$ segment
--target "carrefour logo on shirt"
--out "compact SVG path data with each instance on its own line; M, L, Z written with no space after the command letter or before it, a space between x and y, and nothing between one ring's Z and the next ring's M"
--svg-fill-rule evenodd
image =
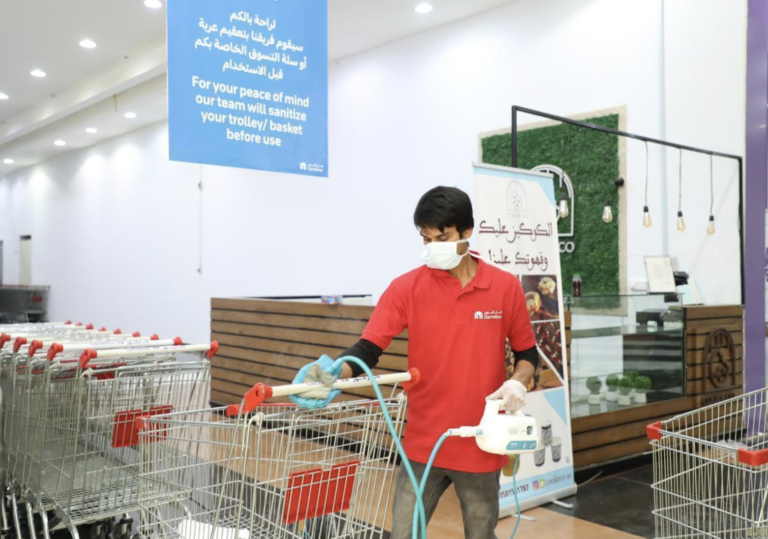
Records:
M501 319L503 311L502 310L494 311L481 312L483 311L478 311L474 313L474 320L478 320Z

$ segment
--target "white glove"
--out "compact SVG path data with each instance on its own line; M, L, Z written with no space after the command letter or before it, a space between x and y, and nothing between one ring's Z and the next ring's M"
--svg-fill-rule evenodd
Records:
M520 382L511 378L503 384L499 389L487 397L486 400L502 400L501 408L507 412L513 413L521 409L525 406L525 396L527 392L527 388Z

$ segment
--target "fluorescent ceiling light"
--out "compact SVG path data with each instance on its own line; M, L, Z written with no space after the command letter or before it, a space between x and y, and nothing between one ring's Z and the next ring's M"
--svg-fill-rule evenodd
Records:
M92 134L97 133L97 129L95 128L90 127L85 129L86 133Z
M162 7L162 3L158 0L145 0L144 3L145 6L152 9L158 9Z
M53 143L57 146L65 146L66 144L66 142L62 140L57 140Z
M415 7L415 11L420 14L425 14L430 12L433 10L433 6L431 4L424 2L425 3L421 3Z
M91 49L96 48L96 45L97 46L95 42L89 39L85 39L81 41L80 41L79 45L84 48Z
M30 72L31 75L38 78L42 78L46 76L46 73L43 71L39 69L36 69Z
M7 94L0 92L0 100L5 100L9 99L9 96Z
M7 158L5 160L4 158L4 163L7 164L13 164L16 162L13 159Z
M130 119L135 119L137 116L137 114L133 112L126 112L124 116L125 118Z

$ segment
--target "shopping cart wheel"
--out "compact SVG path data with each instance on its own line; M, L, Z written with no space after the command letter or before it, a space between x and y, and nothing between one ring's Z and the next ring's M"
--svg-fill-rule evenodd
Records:
M112 539L131 539L131 536L133 519L129 517L123 517L118 522L114 529L112 533Z
M107 539L106 529L103 523L94 523L90 527L89 539Z

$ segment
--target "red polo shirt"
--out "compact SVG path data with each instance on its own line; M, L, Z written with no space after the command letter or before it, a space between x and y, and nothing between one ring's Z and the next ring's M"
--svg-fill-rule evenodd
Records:
M385 350L395 336L408 329L408 353L409 367L419 368L423 378L409 393L406 430L404 446L409 459L426 464L433 447L441 435L450 428L478 425L482 416L486 397L501 386L505 379L505 338L509 338L512 350L522 351L536 346L521 284L516 277L476 258L478 265L477 275L465 288L446 271L433 269L423 266L394 280L382 296L361 336ZM507 461L506 457L481 452L474 439L453 437L446 440L435 461L437 467L467 472L491 472L500 470Z

